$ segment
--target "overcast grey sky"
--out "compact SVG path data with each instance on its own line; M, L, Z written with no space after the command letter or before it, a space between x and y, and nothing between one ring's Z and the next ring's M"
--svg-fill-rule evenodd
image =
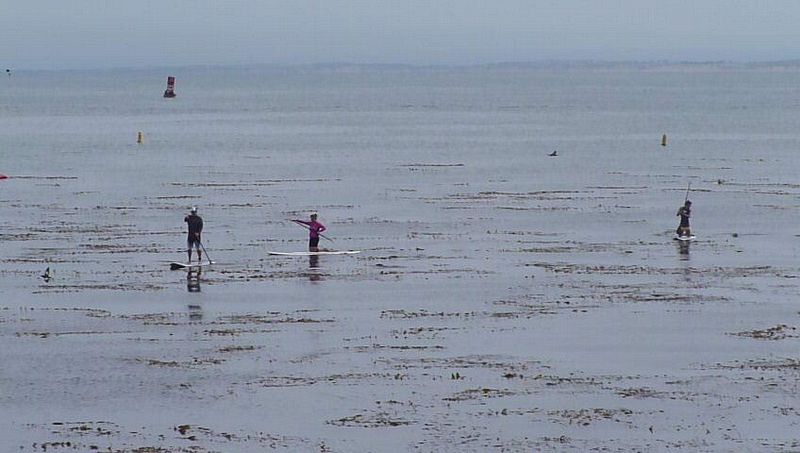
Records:
M552 60L722 60L745 61L800 59L800 1L794 0L458 0L67 0L0 0L0 68L45 69L152 66L157 65L295 64L343 62L358 63L463 64Z

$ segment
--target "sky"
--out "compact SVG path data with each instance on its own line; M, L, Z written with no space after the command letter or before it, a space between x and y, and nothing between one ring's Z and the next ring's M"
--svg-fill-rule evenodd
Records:
M800 1L792 0L431 0L0 0L0 68L25 69L64 69L204 65L283 65L329 63L456 65L559 60L642 61L768 61L800 59Z

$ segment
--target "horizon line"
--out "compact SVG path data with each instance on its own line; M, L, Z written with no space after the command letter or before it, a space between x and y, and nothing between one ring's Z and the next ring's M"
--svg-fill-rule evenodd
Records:
M800 66L800 58L774 60L677 60L661 59L637 60L557 59L514 61L502 61L479 63L434 63L430 64L412 63L393 63L341 62L291 63L263 63L221 64L211 63L205 64L147 65L94 67L78 68L69 67L59 68L5 68L5 72L69 72L92 71L133 71L179 69L302 69L329 68L397 68L420 69L462 69L494 67L524 67L569 66L599 67L606 66L705 66L754 67L777 66Z

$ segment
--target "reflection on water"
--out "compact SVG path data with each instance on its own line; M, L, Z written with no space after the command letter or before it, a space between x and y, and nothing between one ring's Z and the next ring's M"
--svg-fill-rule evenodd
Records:
M313 282L323 280L320 272L319 259L319 255L309 255L309 270L308 274L309 280Z
M202 307L199 305L188 304L189 316L189 321L202 321L203 315Z
M689 251L690 253L690 241L686 241L678 240L678 251L680 260L684 261L688 261L690 258Z
M679 259L682 263L683 267L683 277L686 282L691 282L690 250L690 245L691 241L676 240L678 248L678 255Z
M201 289L200 283L201 271L202 270L199 269L195 270L189 270L187 273L187 291L191 293L196 292L200 293Z

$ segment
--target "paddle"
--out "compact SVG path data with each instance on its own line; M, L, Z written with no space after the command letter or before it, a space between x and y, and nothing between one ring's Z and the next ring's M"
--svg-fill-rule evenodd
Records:
M209 255L204 246L202 242L200 242L200 245L204 252L206 256L206 259L210 262L208 263L213 263L213 261L211 260Z
M291 221L298 225L303 227L309 230L310 232L310 227L307 225L297 220L291 219ZM319 236L332 242L334 241L321 233L318 233Z

